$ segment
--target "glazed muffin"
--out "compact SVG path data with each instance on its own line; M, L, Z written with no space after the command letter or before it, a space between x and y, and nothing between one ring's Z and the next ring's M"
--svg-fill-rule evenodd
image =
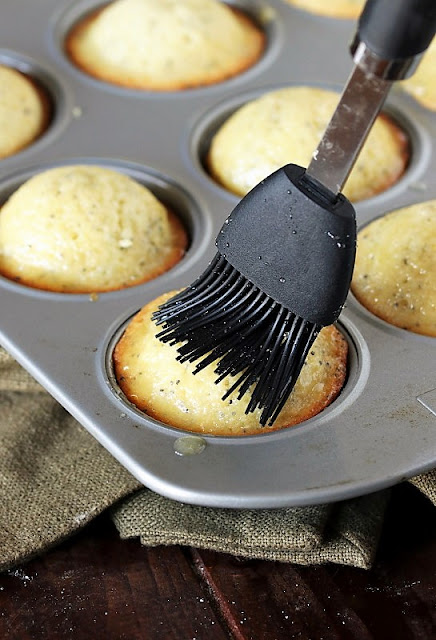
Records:
M436 337L436 199L394 211L370 223L359 232L355 267L352 282L352 291L356 297L368 310L389 323L416 333Z
M436 38L434 38L428 49L425 53L418 67L413 75L409 78L401 82L401 87L410 94L421 104L425 107L431 110L436 110Z
M0 155L0 159L13 155L33 143L47 128L50 118L50 104L48 98L42 89L29 77L17 70L8 66L0 65Z
M312 87L299 86L275 90L245 104L229 117L213 136L206 160L207 168L214 179L231 192L243 196L263 179L285 164L291 163L307 167L339 100L339 95L333 91ZM392 121L383 115L378 117L371 132L343 190L344 194L353 202L368 198L392 186L403 173L407 165L409 155L407 139L403 131Z
M176 361L177 347L162 343L155 337L159 329L150 318L153 311L173 294L165 294L144 307L130 322L114 351L114 365L117 381L127 398L140 409L159 421L179 429L207 434L232 436L262 433L298 424L316 415L336 398L345 381L348 344L341 333L333 326L323 329L315 341L291 395L272 426L261 427L259 408L246 416L247 397L238 400L236 391L223 402L222 397L229 388L234 380L227 378L216 385L213 364L193 376L195 365Z
M366 0L285 0L287 3L312 13L334 18L353 19L359 18Z
M245 14L217 0L117 0L90 15L74 27L67 38L66 49L73 62L84 71L100 80L130 88L150 90L172 91L220 82L245 70L254 64L262 54L265 44L264 34Z
M122 173L98 166L71 165L50 169L34 176L17 189L0 210L0 273L9 278L32 287L59 292L99 292L129 287L152 279L170 268L183 256L187 243L187 235L180 221L145 187Z

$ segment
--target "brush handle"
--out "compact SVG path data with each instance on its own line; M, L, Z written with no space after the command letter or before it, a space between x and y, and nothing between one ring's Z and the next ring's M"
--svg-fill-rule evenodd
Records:
M359 19L358 28L359 38L370 50L381 58L387 60L394 60L412 58L424 52L429 45L434 35L436 27L436 0L368 0Z
M317 148L314 152L310 163L306 171L306 180L322 191L328 190L333 198L340 192L350 173L365 141L384 103L391 86L391 82L383 80L366 72L359 66L355 66L334 113Z
M428 46L436 30L436 0L368 0L359 21L357 33L351 46L356 65L345 87L336 109L306 171L306 179L321 189L328 189L332 195L340 192L350 173L375 120L381 109L391 88L392 81L404 78L413 71L422 53Z

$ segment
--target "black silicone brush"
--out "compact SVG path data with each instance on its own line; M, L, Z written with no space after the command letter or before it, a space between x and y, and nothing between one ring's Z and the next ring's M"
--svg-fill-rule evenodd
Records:
M340 192L394 81L409 75L434 35L436 24L436 0L368 0L361 16L352 48L355 65L333 116L307 169L289 164L269 176L244 197L225 222L216 241L218 252L206 271L190 286L161 306L154 314L154 321L163 328L157 335L160 340L178 345L178 361L198 361L195 372L213 363L218 381L229 375L233 383L224 398L237 389L240 397L253 388L246 412L261 408L261 424L273 423L293 388L313 342L321 328L336 322L347 297L354 264L356 237L355 215L352 205Z

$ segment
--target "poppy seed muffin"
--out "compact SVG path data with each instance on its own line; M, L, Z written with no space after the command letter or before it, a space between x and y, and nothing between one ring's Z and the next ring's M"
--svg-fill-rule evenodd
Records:
M435 37L421 60L414 74L409 78L401 82L400 87L415 98L421 105L431 110L436 111L436 39Z
M234 436L264 433L297 424L312 417L321 411L336 398L345 381L348 344L341 333L333 326L323 329L318 336L305 363L292 393L273 425L264 427L259 424L261 410L246 415L247 397L238 400L236 391L224 402L222 397L232 383L232 379L226 378L216 385L213 364L193 376L194 364L177 362L177 347L162 343L155 336L159 330L150 317L155 309L173 294L164 294L146 306L132 319L114 350L114 365L117 381L127 398L140 409L152 417L173 427L189 431L217 435Z
M129 287L149 280L169 269L183 256L187 243L186 233L180 221L145 187L129 177L116 171L98 166L70 165L47 170L32 177L14 192L0 210L0 273L9 278L36 288L62 292L99 292Z
M48 98L40 87L29 77L17 70L0 64L0 159L13 155L33 143L47 128L50 118L50 106Z
M358 300L371 312L389 323L413 332L435 337L436 333L436 199L396 210L371 222L358 233L357 253L352 282L352 291Z
M364 0L284 0L294 6L312 13L333 18L354 19L360 15L364 5Z
M265 44L264 34L245 14L217 0L117 0L88 16L73 28L66 41L66 49L73 62L84 71L101 80L129 88L149 90L172 91L220 82L245 70L254 64L262 54Z
M314 87L294 86L269 92L256 99L249 101L232 114L214 134L206 159L206 165L212 177L220 184L233 193L243 196L264 178L286 164L291 163L307 167L339 100L337 92ZM404 172L409 158L408 141L402 130L392 121L385 116L379 116L345 185L343 192L351 201L366 199L392 186Z

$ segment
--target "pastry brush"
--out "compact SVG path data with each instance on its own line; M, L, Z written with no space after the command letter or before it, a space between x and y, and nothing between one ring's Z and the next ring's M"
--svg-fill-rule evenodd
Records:
M233 378L223 400L236 390L240 399L250 390L246 413L261 408L260 422L272 424L292 391L313 342L321 328L337 321L347 296L354 266L356 238L355 214L352 205L340 192L393 83L412 73L420 56L430 43L436 29L436 0L368 0L360 17L351 49L355 64L332 117L307 169L293 164L288 164L272 174L251 190L238 204L225 222L216 240L217 254L203 274L192 284L160 306L152 317L161 328L156 337L177 347L179 362L197 362L194 373L213 363L217 383L229 375Z

